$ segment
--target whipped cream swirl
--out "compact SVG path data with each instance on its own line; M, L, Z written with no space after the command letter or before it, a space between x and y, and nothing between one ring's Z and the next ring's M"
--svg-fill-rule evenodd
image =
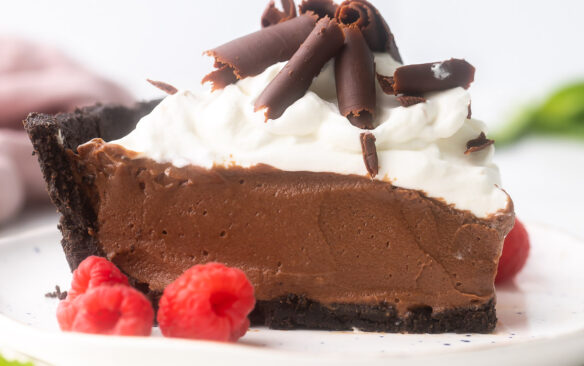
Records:
M258 76L247 78L216 92L196 92L184 90L167 97L148 115L141 119L134 131L123 138L112 142L161 163L169 162L179 167L191 164L208 168L218 165L249 167L258 164L267 164L282 170L295 171L329 172L367 176L362 154L359 135L363 132L338 113L333 63L331 60L323 69L306 94L287 109L280 118L265 123L263 111L254 112L254 101L286 63L281 63L271 66ZM483 122L467 118L470 95L462 87L425 95L427 102L407 107L401 107L395 97L384 94L378 86L375 127L371 132L375 135L379 164L379 173L375 179L389 181L396 186L423 191L430 197L441 199L459 209L469 211L478 217L485 218L507 207L508 197L500 188L500 177L498 169L492 162L494 146L465 156L466 142L487 129ZM375 54L377 72L389 76L401 65L386 54Z

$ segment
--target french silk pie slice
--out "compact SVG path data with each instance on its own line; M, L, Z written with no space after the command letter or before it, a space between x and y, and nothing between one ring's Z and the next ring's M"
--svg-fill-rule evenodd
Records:
M377 9L365 0L351 0L338 4L325 0L306 0L297 9L293 1L283 1L283 11L271 3L264 12L261 30L205 52L214 59L214 69L202 81L211 83L211 91L187 91L159 81L150 81L169 94L165 99L131 107L97 106L59 115L30 114L25 123L46 180L51 198L61 214L62 245L72 270L88 255L103 255L120 268L156 304L164 288L192 265L217 261L244 271L255 287L256 305L251 322L279 329L353 329L394 332L491 332L496 326L494 280L504 238L514 224L513 202L501 188L498 169L492 162L494 148L485 133L485 124L471 117L469 89L475 70L468 62L458 59L404 66L390 28Z

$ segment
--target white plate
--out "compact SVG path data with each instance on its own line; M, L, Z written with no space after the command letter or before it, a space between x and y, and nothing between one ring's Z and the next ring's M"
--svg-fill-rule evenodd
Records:
M513 284L497 289L499 322L494 334L487 335L469 334L412 335L352 332L304 331L278 331L254 327L237 345L162 338L157 330L152 337L125 337L99 336L59 332L55 316L57 300L43 297L57 285L67 290L71 277L60 244L60 235L55 228L43 228L18 236L0 240L0 346L57 365L211 365L215 364L260 365L349 364L386 365L396 361L408 365L442 364L447 365L473 365L514 364L539 365L563 364L584 365L584 244L576 238L542 225L528 225L532 241L531 255L526 267Z

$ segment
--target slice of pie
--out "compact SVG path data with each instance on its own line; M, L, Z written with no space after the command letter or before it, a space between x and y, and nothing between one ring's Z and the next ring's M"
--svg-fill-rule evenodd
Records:
M353 329L395 332L491 332L496 325L494 280L504 238L514 223L513 203L500 186L499 172L492 160L494 148L484 134L485 124L470 117L468 88L475 70L463 60L403 66L388 26L371 3L354 0L337 5L326 1L304 1L299 15L267 9L263 30L207 52L216 59L216 70L204 79L213 83L214 91L193 92L155 83L171 94L160 102L140 103L133 108L97 106L54 116L32 113L25 122L54 202L61 214L62 246L72 269L88 255L106 256L156 303L164 287L193 265L213 261L243 269L253 284L257 301L251 322L281 329ZM354 14L370 17L360 24Z

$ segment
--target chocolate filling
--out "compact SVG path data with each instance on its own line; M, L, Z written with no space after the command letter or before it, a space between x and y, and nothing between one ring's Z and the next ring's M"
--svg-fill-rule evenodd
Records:
M342 115L348 118L351 123L357 127L364 129L373 129L373 121L376 105L375 76L375 69L374 58L360 30L355 26L342 27L345 38L345 45L342 50L335 59L335 73L336 87L339 110Z
M276 63L288 60L297 50L314 28L317 21L317 16L310 14L304 14L288 21L282 22L242 37L206 52L206 54L215 58L215 65L216 71L212 72L203 78L202 82L212 82L213 90L220 89L243 78L260 74L268 67Z
M304 95L310 86L313 80L320 72L325 63L333 57L340 50L344 43L344 37L343 32L336 21L329 18L322 18L317 24L306 40L285 66L267 86L255 102L255 111L265 109L266 120L279 118L289 106Z

